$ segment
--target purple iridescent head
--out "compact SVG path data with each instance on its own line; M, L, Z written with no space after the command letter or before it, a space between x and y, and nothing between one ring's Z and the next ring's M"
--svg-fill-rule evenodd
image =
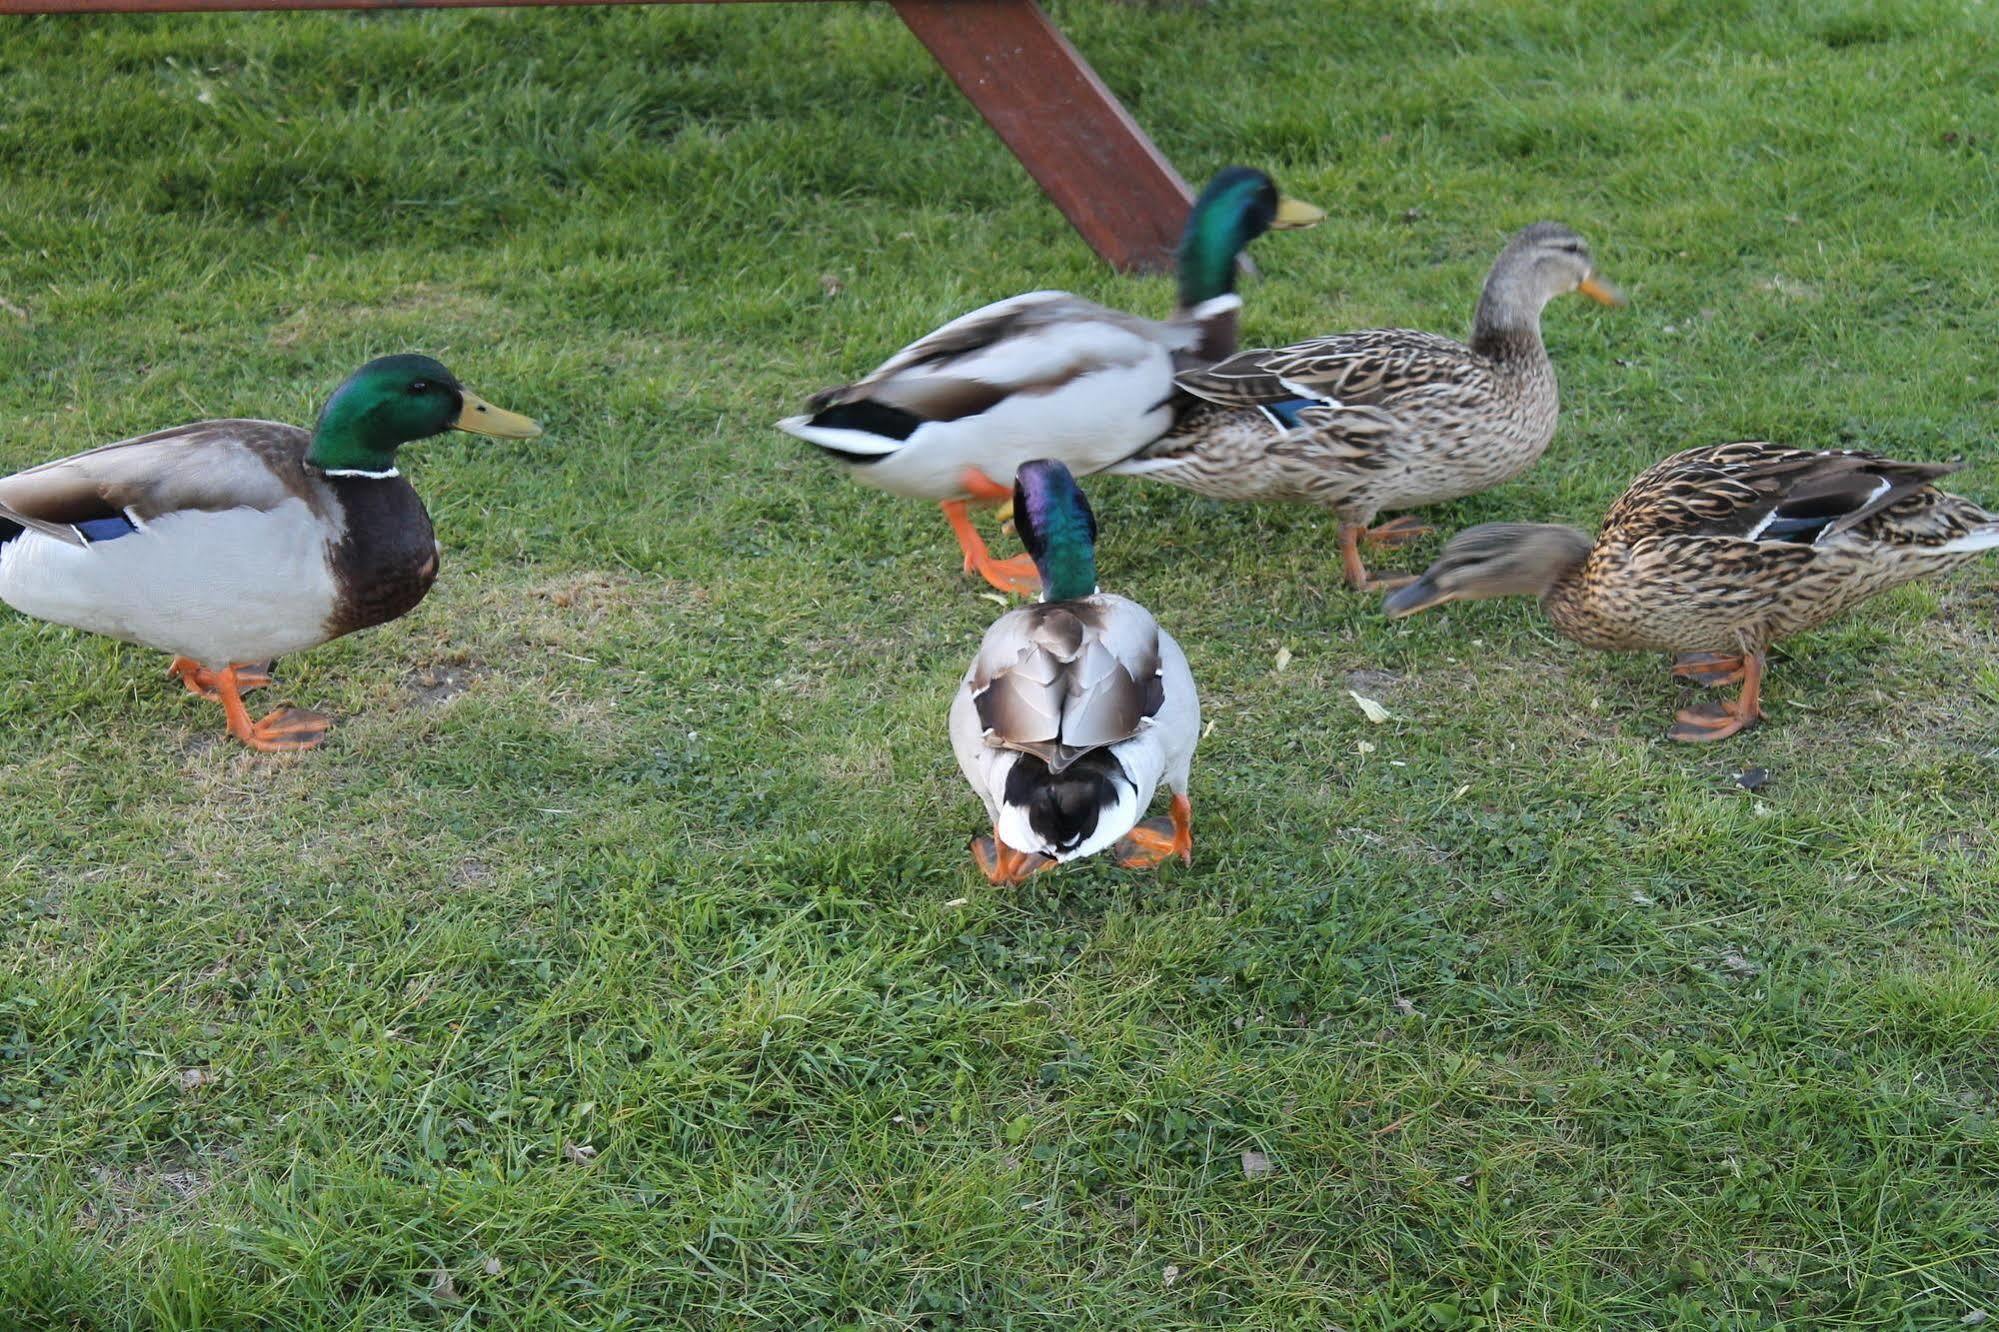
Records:
M1044 601L1070 600L1088 596L1097 589L1094 550L1098 527L1089 505L1065 463L1053 460L1033 460L1022 465L1016 472L1014 504L1015 525L1042 577Z

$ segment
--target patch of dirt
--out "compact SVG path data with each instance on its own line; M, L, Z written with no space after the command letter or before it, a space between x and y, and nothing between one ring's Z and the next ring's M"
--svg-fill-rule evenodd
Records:
M646 598L647 589L641 581L630 576L602 571L581 571L541 581L525 589L525 595L558 608L596 610L633 605Z
M208 1192L213 1185L213 1176L184 1163L167 1166L143 1165L122 1168L96 1167L91 1172L100 1187L94 1196L85 1197L76 1214L76 1226L115 1236L144 1221L179 1210Z
M411 705L426 710L444 706L469 690L472 685L487 673L485 666L475 660L456 663L440 663L420 667L407 678Z

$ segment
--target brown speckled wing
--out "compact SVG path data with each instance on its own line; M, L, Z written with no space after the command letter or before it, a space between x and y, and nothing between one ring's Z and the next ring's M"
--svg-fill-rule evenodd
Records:
M1737 538L1762 544L1814 544L1865 525L1894 530L1890 515L1931 510L1931 502L1910 503L1932 491L1932 481L1957 469L1958 464L1905 463L1861 451L1823 451L1796 449L1760 442L1741 442L1690 450L1668 458L1641 475L1611 509L1602 528L1604 539L1629 542L1668 533Z
M1185 372L1177 378L1182 388L1197 397L1227 405L1254 406L1313 396L1348 406L1391 406L1398 396L1413 389L1450 386L1460 391L1490 394L1493 384L1492 367L1468 348L1447 338L1417 331L1393 329L1340 334L1276 348L1246 351L1210 367Z

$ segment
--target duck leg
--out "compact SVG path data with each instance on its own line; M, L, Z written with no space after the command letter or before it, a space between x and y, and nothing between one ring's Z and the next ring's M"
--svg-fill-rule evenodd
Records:
M974 860L989 883L1000 885L1016 883L1057 863L1052 859L1038 853L1023 852L1007 846L999 837L996 830L993 835L974 838L970 845Z
M213 674L213 685L222 704L230 733L251 748L267 752L283 752L314 748L322 742L331 725L331 719L324 714L304 709L281 708L252 723L242 701L239 674L244 668L233 665Z
M1186 865L1192 864L1191 805L1187 795L1175 793L1170 802L1170 818L1146 820L1133 828L1115 847L1115 857L1121 866L1134 869L1151 869L1176 855Z
M1338 537L1343 573L1348 586L1354 590L1367 591L1390 591L1413 582L1414 575L1371 576L1367 570L1359 550L1359 542L1369 530L1362 524L1342 522L1339 526Z
M1040 587L1039 575L1030 558L1024 555L1007 560L994 560L970 519L966 500L943 501L941 507L956 537L963 556L963 571L979 573L990 585L1001 591L1024 596L1038 595ZM1011 490L993 481L977 468L967 468L960 482L973 500L1002 503L1011 501Z
M216 684L221 673L213 671L186 657L175 657L166 672L171 677L178 677L190 693L214 701L222 700ZM273 662L235 666L235 684L239 693L267 686L273 682L270 672Z
M1367 528L1362 532L1360 539L1367 544L1387 548L1395 548L1410 544L1434 532L1435 528L1412 515L1401 515L1385 523Z
M1699 685L1710 687L1722 687L1743 682L1746 669L1744 655L1711 652L1682 653L1674 659L1672 673L1676 678Z
M1760 652L1744 652L1742 659L1742 684L1737 697L1728 703L1710 702L1680 710L1676 715L1676 724L1667 732L1670 739L1686 742L1702 742L1723 739L1755 725L1764 716L1760 704L1760 686L1765 660Z

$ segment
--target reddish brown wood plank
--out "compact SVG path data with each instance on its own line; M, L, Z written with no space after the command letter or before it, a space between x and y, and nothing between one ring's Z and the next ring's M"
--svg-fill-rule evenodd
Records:
M1193 193L1034 0L891 0L898 13L1073 225L1101 256L1121 269L1156 270L1168 267Z

